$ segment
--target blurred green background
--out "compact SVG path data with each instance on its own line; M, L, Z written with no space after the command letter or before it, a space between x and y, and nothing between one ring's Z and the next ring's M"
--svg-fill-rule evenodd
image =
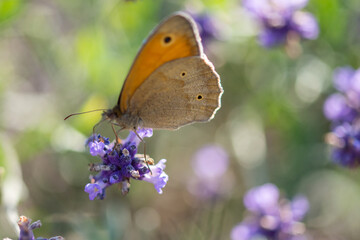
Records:
M51 0L0 0L0 206L0 238L8 237L16 239L16 222L20 214L35 220L41 219L43 226L35 231L36 236L49 237L59 235L70 239L228 239L232 227L243 219L244 213L242 198L245 191L252 187L268 182L276 184L289 199L301 192L309 198L311 208L305 220L311 239L359 239L360 203L360 176L357 170L343 169L332 164L323 137L330 127L322 113L322 104L327 95L332 92L332 72L335 67L349 65L358 68L360 64L360 2L356 0L310 0L306 10L314 14L320 25L319 39L312 41L301 41L302 52L297 58L290 58L284 48L264 49L256 42L257 27L241 6L241 1L201 0L186 1L170 0L141 0L135 1L105 0L83 0L73 1ZM223 88L222 107L210 123L189 125L176 131L155 131L153 137L147 140L147 151L156 162L163 158L168 159L166 171L170 178L163 195L158 195L151 184L133 181L130 193L124 197L116 186L109 188L105 200L90 201L83 188L89 181L88 163L100 161L89 154L83 143L92 132L92 127L100 118L100 113L87 114L63 121L65 116L74 112L113 107L117 100L123 81L142 42L157 23L175 11L185 10L211 14L218 26L219 38L207 43L206 52L221 77ZM193 154L205 144L215 144L223 147L230 156L229 168L222 180L227 193L209 200L197 198L188 191L188 183L196 176L190 164ZM113 136L110 125L104 124L97 130L106 136Z

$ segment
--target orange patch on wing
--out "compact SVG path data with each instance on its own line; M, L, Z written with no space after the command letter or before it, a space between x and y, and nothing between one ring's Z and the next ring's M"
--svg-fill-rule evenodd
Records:
M197 55L199 53L198 46L194 44L194 40L184 35L158 33L153 36L149 40L140 51L133 64L124 84L119 101L121 113L123 113L127 110L129 101L131 97L139 86L148 78L150 74L163 64L169 61L185 57ZM165 39L170 37L172 40Z

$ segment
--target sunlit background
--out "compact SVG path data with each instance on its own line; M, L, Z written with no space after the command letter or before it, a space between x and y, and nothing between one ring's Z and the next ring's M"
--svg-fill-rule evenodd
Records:
M60 235L69 240L76 239L229 239L232 228L244 219L246 212L243 202L244 193L253 187L270 182L280 188L281 196L291 199L301 193L309 199L310 208L303 221L306 225L308 239L356 240L360 234L360 190L358 170L342 168L331 161L329 148L324 142L324 136L330 129L330 124L323 114L323 103L327 96L335 91L331 81L335 67L348 65L358 69L360 65L360 2L356 0L310 0L303 10L314 15L319 27L319 36L315 39L288 39L286 44L266 48L259 43L258 37L261 27L240 0L183 1L171 0L90 0L72 1L50 0L0 0L0 202L0 239L7 237L18 239L17 220L21 214L42 222L43 226L33 232L37 236L48 237ZM70 113L101 108L110 108L115 105L124 79L139 48L152 29L165 17L180 10L189 12L196 18L207 17L209 34L204 37L205 52L219 73L224 91L221 108L211 122L193 124L174 131L154 131L153 137L147 139L146 151L156 162L163 158L167 159L166 170L169 180L161 195L156 192L152 184L132 179L130 193L124 197L119 186L108 187L105 199L91 201L83 188L89 181L88 164L101 161L89 154L84 142L92 133L92 128L100 119L101 113L97 112L62 120ZM196 161L209 146L213 146L209 158L218 156L222 163L209 161L209 165L219 164L222 169L204 177ZM109 124L104 124L96 131L113 139L114 135ZM129 132L123 130L120 137L125 138Z

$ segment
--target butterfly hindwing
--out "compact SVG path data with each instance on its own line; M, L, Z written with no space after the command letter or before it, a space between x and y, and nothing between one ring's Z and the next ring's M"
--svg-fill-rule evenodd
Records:
M219 76L215 71L211 63L206 59L196 56L178 59L164 64L151 74L135 92L129 104L129 111L136 114L141 119L143 127L159 129L176 129L184 125L194 122L200 122L209 121L214 115L216 111L220 106L220 97L222 93Z

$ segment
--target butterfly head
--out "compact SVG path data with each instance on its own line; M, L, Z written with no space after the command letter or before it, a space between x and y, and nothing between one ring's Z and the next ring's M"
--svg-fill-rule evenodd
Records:
M128 112L122 113L118 104L114 108L110 109L107 110L102 113L102 119L106 121L106 120L110 122L115 125L119 126L124 129L132 129L130 130L136 129L139 127L143 127L143 123L141 118L135 114L131 114Z
M119 118L120 118L122 114L121 115L120 108L117 106L113 107L115 108L109 109L107 110L102 113L102 116L104 120L113 121L114 121Z

